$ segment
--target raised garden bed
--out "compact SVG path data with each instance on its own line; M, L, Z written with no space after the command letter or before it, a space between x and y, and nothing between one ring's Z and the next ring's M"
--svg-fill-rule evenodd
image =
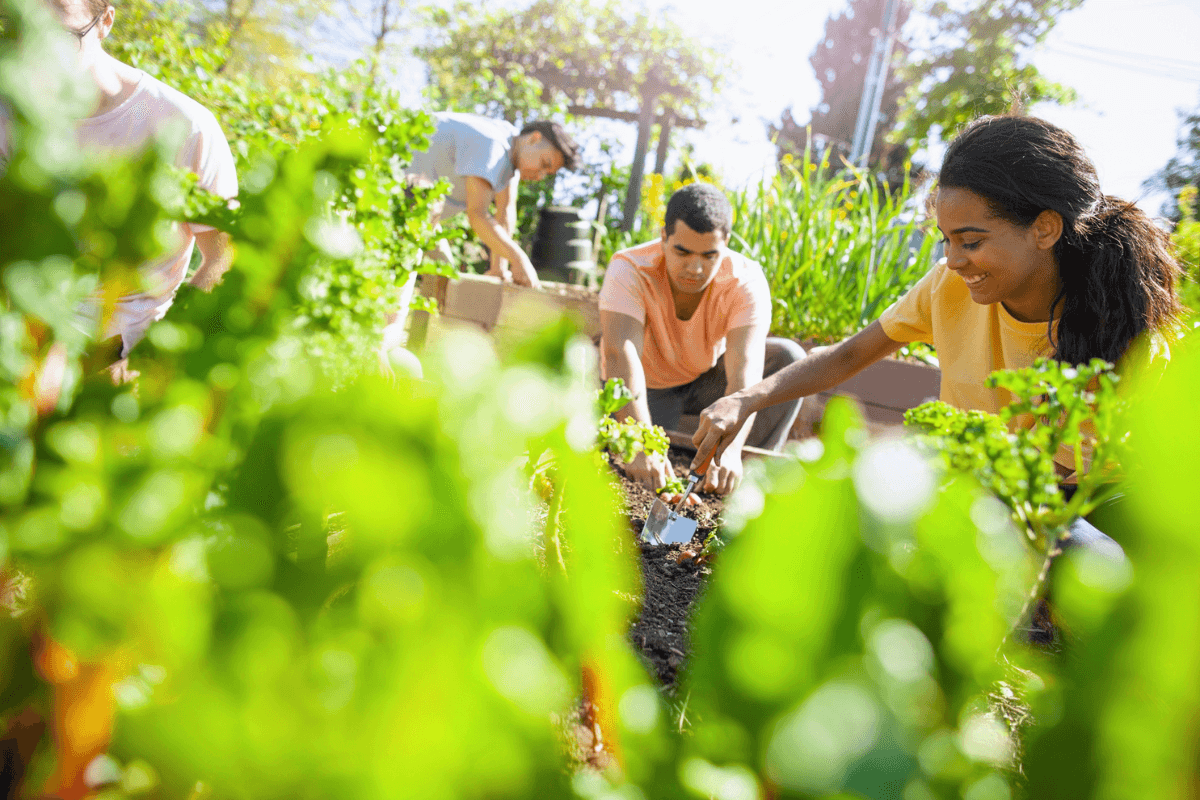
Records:
M420 348L425 342L435 340L445 330L458 326L471 326L497 336L537 331L564 313L571 314L577 318L584 334L598 342L601 333L597 291L576 285L543 281L539 290L503 282L496 277L463 274L455 279L434 275L422 275L416 288L420 294L437 301L439 314L431 315L423 311L413 312L409 340L413 348Z
M441 313L434 317L424 312L414 312L410 340L418 349L427 339L434 339L448 328L466 325L500 336L537 330L563 313L576 315L584 333L598 343L601 334L597 292L577 285L545 282L539 290L502 282L497 278L464 274L452 280L442 276L423 275L418 285L421 294L437 301ZM828 399L836 395L855 397L862 405L868 425L874 430L903 424L903 412L939 395L940 369L913 361L887 358L869 367L849 380L825 392L806 398L791 435L795 439L809 438L819 423ZM695 431L696 417L684 417L679 427L685 435ZM811 349L816 343L804 341L805 349Z

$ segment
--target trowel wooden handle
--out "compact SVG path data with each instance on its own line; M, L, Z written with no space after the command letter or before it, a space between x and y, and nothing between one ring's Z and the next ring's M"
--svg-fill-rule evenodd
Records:
M693 473L702 477L704 476L712 460L715 453L715 448L713 449L699 467L693 470Z

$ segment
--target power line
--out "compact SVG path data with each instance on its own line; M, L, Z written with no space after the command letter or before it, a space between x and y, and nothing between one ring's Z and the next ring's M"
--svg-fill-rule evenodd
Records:
M1178 80L1185 82L1200 83L1200 70L1192 74L1187 74L1165 68L1156 68L1152 65L1140 66L1116 62L1095 56L1072 52L1048 46L1046 50L1057 54L1127 71L1134 72L1156 77Z
M1151 61L1165 67L1175 67L1187 69L1200 69L1200 61L1194 61L1163 56L1131 52L1074 42L1062 42L1061 45L1113 56L1124 59L1131 59L1138 62Z

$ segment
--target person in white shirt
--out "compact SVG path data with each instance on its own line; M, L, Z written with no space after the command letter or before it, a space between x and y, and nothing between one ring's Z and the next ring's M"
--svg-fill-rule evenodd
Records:
M537 287L539 283L535 270L528 256L515 241L518 191L520 181L540 181L565 167L571 170L579 168L579 147L558 123L546 120L530 122L519 130L506 121L465 113L439 112L433 114L436 129L426 150L414 154L408 174L433 182L445 178L452 186L436 219L442 219L465 213L474 232L489 249L491 256L488 274L524 285Z
M233 199L238 191L235 163L224 133L212 113L195 101L140 70L116 60L103 49L103 41L114 28L115 8L105 0L46 0L64 27L79 40L76 67L97 90L97 102L90 116L78 121L76 131L80 147L96 156L136 154L162 140L170 146L175 165L198 175L200 186L220 196ZM129 351L142 339L151 323L164 316L181 284L185 281L194 248L200 252L201 262L190 283L207 292L218 283L233 259L228 235L207 226L190 223L178 223L178 244L168 252L144 265L140 272L141 290L124 294L100 313L100 339L105 340L120 336L119 353L107 370L115 383L124 383L137 376L128 366ZM0 115L0 161L9 159L9 136L4 119Z

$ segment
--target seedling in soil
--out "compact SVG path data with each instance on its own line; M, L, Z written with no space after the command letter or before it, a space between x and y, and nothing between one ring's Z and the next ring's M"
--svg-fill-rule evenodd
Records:
M682 479L677 476L673 476L668 478L664 486L658 490L658 494L665 494L669 496L682 494L685 489L685 484Z

